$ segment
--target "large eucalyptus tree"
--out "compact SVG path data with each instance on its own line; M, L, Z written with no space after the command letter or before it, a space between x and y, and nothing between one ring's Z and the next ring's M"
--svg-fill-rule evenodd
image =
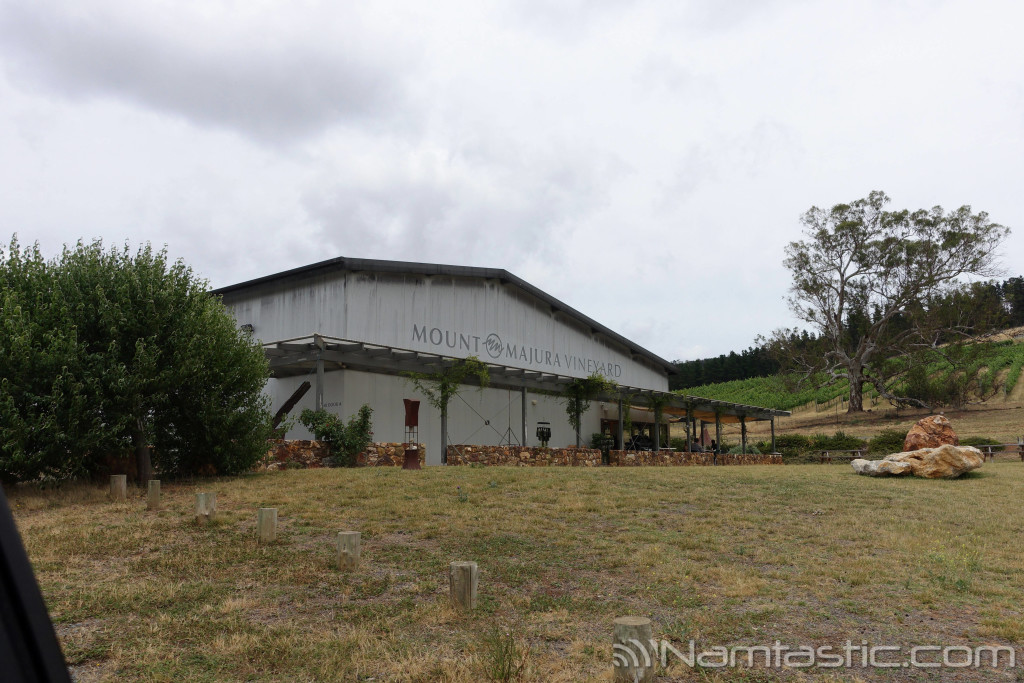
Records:
M973 213L970 205L948 212L937 206L932 209L889 211L884 208L891 200L882 192L876 190L863 199L825 209L813 207L802 216L805 239L788 244L784 263L793 275L789 305L796 316L820 336L822 346L814 354L813 347L793 348L791 331L777 330L772 340L778 349L801 352L788 354L810 374L824 371L830 379L849 380L849 412L863 411L863 386L870 383L884 397L903 400L891 392L901 364L892 361L925 348L936 348L957 331L955 323L930 315L929 302L960 286L966 277L989 277L1000 273L994 255L1010 229L990 221L986 212Z

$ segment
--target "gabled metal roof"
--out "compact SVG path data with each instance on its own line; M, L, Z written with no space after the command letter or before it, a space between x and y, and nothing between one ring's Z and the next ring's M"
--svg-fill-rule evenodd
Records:
M555 311L559 311L625 347L633 354L655 365L668 374L677 374L677 369L675 365L608 328L545 292L505 270L501 269L380 260L338 257L331 259L213 290L211 294L223 296L262 286L301 281L314 276L336 272L364 272L434 276L496 280L516 288L545 303Z
M309 336L264 344L273 377L299 376L314 373L318 359L323 360L325 371L344 369L398 375L410 372L431 373L458 363L463 359L430 353L314 334ZM612 392L594 397L598 401L614 402L623 397L645 404L654 396L668 398L664 412L668 414L692 414L698 418L713 421L717 414L723 422L738 422L740 417L756 420L767 420L777 416L789 416L790 412L634 387L620 385ZM550 394L562 394L569 383L579 378L495 364L481 360L490 373L490 386L497 388L521 389Z

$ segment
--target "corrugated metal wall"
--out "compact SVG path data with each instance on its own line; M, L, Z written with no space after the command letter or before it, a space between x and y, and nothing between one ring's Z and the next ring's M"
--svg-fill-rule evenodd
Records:
M556 311L517 288L477 278L427 277L344 272L300 281L265 285L248 292L233 292L224 301L232 307L240 324L251 323L259 339L269 342L317 334L460 357L474 356L505 365L584 378L595 371L621 384L667 391L667 378L662 371L631 359L628 350L560 311Z

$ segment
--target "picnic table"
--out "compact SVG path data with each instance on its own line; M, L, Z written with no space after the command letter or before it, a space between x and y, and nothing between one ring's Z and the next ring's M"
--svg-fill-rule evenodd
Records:
M840 450L824 450L814 451L822 464L831 463L836 460L850 461L854 459L866 457L867 449ZM1022 462L1024 462L1024 439L1019 439L1017 443L994 444L977 446L987 461L993 461L995 452L1003 452L1017 450Z
M851 461L858 458L863 458L867 452L867 449L839 450L830 449L817 451L819 459L822 464L831 463L835 460L844 460Z
M1017 448L1021 461L1024 462L1024 439L1018 439L1018 442L1014 443L997 444L977 446L978 449L981 450L986 460L991 462L994 458L994 452L1000 452L1011 451L1015 448Z

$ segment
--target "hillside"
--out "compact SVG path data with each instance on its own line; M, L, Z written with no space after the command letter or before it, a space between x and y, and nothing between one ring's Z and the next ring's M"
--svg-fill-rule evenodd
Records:
M836 399L843 400L849 393L848 383L844 381L828 386L817 386L824 377L798 385L796 375L776 375L703 385L682 390L686 394L736 403L755 405L785 410L796 410L802 407L809 408L826 403L830 409ZM968 347L977 354L967 366L967 371L987 394L996 391L991 400L1006 399L1016 388L1024 363L1024 326L988 335L978 344ZM941 381L950 378L950 368L935 364L929 368L933 380ZM865 398L877 396L872 389L865 387Z
M821 388L793 386L793 379L776 376L705 385L685 390L685 394L793 411L793 416L776 420L776 433L831 433L838 429L866 439L885 429L908 429L916 421L930 412L926 410L895 409L888 401L880 400L873 391L865 391L865 413L851 416L846 413L847 382ZM1024 326L987 336L969 370L977 385L986 389L987 399L957 410L946 408L936 410L952 420L958 433L964 436L984 436L1011 443L1024 434L1024 382L1020 381L1024 357ZM769 424L751 425L750 434L758 439L769 433ZM942 369L933 369L933 381L949 380ZM731 442L737 439L738 429L727 429L725 435Z

